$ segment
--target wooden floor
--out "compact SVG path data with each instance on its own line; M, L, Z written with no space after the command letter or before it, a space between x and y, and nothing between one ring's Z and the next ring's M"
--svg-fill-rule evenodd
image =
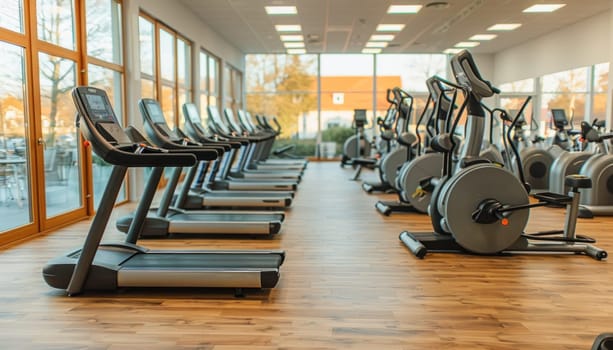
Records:
M398 233L405 229L430 230L429 218L413 214L400 214L387 218L376 213L373 206L378 196L365 194L357 183L348 181L351 169L341 170L336 163L311 163L281 235L273 239L220 239L145 241L140 243L149 247L228 249L283 248L288 252L278 287L270 291L252 291L243 299L235 299L231 290L132 290L109 294L88 294L72 298L45 285L40 270L47 260L81 244L88 222L82 222L60 231L0 252L0 349L66 349L91 347L97 349L163 349L186 348L215 349L437 349L447 346L459 349L588 349L597 333L613 330L613 266L611 262L598 262L584 256L533 256L491 257L433 254L422 260L415 259L398 240ZM613 252L612 219L579 220L578 231L597 238L601 247ZM532 212L530 230L557 228L563 222L563 210L539 209ZM123 238L110 224L107 240Z

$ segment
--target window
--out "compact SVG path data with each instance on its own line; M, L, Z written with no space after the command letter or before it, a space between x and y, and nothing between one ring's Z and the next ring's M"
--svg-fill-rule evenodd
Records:
M603 121L606 117L606 102L607 98L609 67L609 63L602 63L594 66L593 82L592 111L589 115L591 115L592 119L596 118Z
M4 0L2 5L2 9L0 9L0 27L6 29L16 32L22 33L24 32L23 13L23 4L22 0Z
M38 39L71 50L75 50L75 13L73 0L37 0L36 6L37 10L37 27Z
M549 111L554 108L560 108L565 110L567 115L572 125L585 119L586 113L586 102L588 97L589 67L583 67L575 69L556 73L543 76L541 80L542 84L542 91L540 117L541 121L550 121Z
M201 49L199 57L200 71L200 102L201 114L206 114L206 108L209 106L219 106L219 85L220 85L218 69L219 69L219 59Z
M121 18L121 4L115 0L86 0L86 20L88 63L88 84L106 91L113 105L114 110L120 122L124 123L124 90ZM93 153L92 162L92 171L94 208L97 208L112 169L112 166ZM117 201L122 203L127 197L125 187L120 193Z
M154 26L153 22L146 18L139 16L140 59L141 81L141 97L146 98L156 98L157 94L156 92L155 57L155 39Z
M447 56L443 54L382 54L376 56L376 85L375 116L385 116L389 103L386 98L387 88L400 87L410 93L413 98L413 110L410 121L410 130L415 130L415 125L425 106L428 96L428 89L425 83L427 79L435 75L445 78L447 75L447 66L448 68ZM425 124L424 120L421 125Z
M528 96L534 96L536 79L526 79L509 83L501 84L497 87L502 91L499 97L499 106L509 112L513 118L515 117ZM531 131L536 132L539 127L540 126L532 124L532 119L534 111L533 100L531 100L524 110L523 115L524 118Z
M275 116L281 125L281 137L280 144L289 143L298 143L294 153L306 156L315 156L315 139L318 129L317 86L318 64L318 57L314 55L274 55L248 55L246 59L247 63L246 90L247 110L253 115Z
M339 154L345 139L355 133L351 126L353 119L354 109L366 109L368 117L372 120L375 114L382 115L389 105L385 97L386 89L400 86L410 91L415 96L413 120L415 121L424 106L427 96L427 88L425 84L413 84L418 78L424 82L429 76L437 74L446 77L447 65L447 55L408 55L392 54L388 55L336 54L306 55L246 55L247 110L253 114L259 114L276 116L282 127L282 138L293 138L287 142L298 143L295 152L305 156L315 156L331 157ZM316 145L315 138L320 138L322 143ZM377 91L373 91L375 80L377 84Z
M227 64L224 67L224 72L223 76L224 84L224 91L225 99L224 108L231 108L236 114L236 111L243 108L242 97L243 90L242 87L242 72L231 66Z
M139 20L139 31L141 56L140 60L141 68L141 97L158 99L162 108L165 118L171 128L177 125L183 125L180 111L183 103L192 101L193 92L191 74L192 70L191 53L192 43L172 29L147 15L141 14Z

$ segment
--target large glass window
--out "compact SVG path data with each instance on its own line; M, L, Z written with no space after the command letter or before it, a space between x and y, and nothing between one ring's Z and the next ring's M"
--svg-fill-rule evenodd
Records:
M0 91L0 218L0 233L32 222L30 187L28 176L30 172L28 163L29 153L27 141L28 137L26 105L24 86L26 86L24 50L20 47L5 43L0 41L0 51L4 53L0 59L0 77L3 82Z
M376 115L383 115L388 106L385 94L387 88L403 87L415 97L413 123L423 109L427 96L426 78L436 74L445 77L447 69L447 57L443 55L379 55L375 56L358 54L322 54L320 55L247 55L247 109L253 114L275 115L281 123L284 137L291 137L305 143L309 140L309 145L302 148L300 142L295 150L306 156L319 155L325 157L338 155L345 139L354 133L351 126L355 109L366 109L370 121ZM315 148L315 140L318 136L321 141ZM373 91L376 78L377 92Z
M247 75L246 79L247 89L247 109L251 115L275 116L281 125L282 130L280 144L288 143L291 137L293 143L297 143L294 153L309 156L315 155L315 138L318 130L317 87L317 80L318 68L316 55L247 55Z
M156 87L155 72L155 35L153 22L141 16L139 19L140 60L141 80L141 97L146 98L155 98L157 95L155 85Z
M124 91L123 84L121 10L121 4L116 0L86 0L86 13L88 60L92 63L88 64L88 85L94 86L106 91L119 121L123 122L124 111L123 102ZM92 155L92 171L94 208L98 207L109 176L113 167L95 154ZM117 200L119 203L127 198L125 187L120 193ZM146 54L145 57L140 59L147 59Z
M322 142L318 151L318 156L331 157L338 155L347 136L353 133L351 127L355 109L367 109L367 118L373 121L373 105L374 56L359 54L322 54L320 60L321 103L320 116L321 136Z
M87 51L89 56L93 58L107 62L118 64L122 64L122 44L121 21L121 5L115 0L86 0Z
M156 98L160 103L166 120L171 128L179 124L181 104L192 101L192 81L191 74L192 70L191 53L192 43L172 29L167 27L149 16L141 14L139 21L141 80L141 97Z
M375 116L385 116L389 103L386 98L387 90L396 87L400 87L409 93L414 97L413 104L413 110L410 121L409 129L414 130L416 122L424 108L428 97L428 90L425 83L427 79L435 75L445 78L447 74L447 56L443 54L382 54L376 56L376 85Z
M199 56L200 76L200 103L201 113L207 113L205 109L209 106L219 106L219 88L220 84L218 71L219 67L219 59L201 49Z
M499 97L499 106L509 112L513 118L515 117L528 96L534 96L535 92L535 79L526 79L513 82L501 84L497 87L502 91ZM523 117L526 123L525 128L532 132L537 132L541 127L535 122L533 123L534 106L533 105L534 100L531 100L524 110Z
M584 67L543 76L541 79L542 88L540 118L541 121L550 120L550 113L551 109L558 108L564 109L571 124L578 123L570 126L578 127L578 124L586 117L586 102L588 97L589 67Z
M75 109L70 92L76 85L76 62L66 58L41 53L39 54L40 74L41 120L44 144L44 164L45 174L46 208L47 218L82 207L79 168L79 159L78 134L74 123Z
M593 83L592 110L591 114L592 118L596 118L603 121L606 117L606 107L609 73L609 63L602 63L594 66Z
M37 0L36 4L37 12L37 30L39 39L71 50L75 50L75 23L74 4L73 0Z
M13 31L23 33L23 0L4 0L1 8L0 9L0 27Z

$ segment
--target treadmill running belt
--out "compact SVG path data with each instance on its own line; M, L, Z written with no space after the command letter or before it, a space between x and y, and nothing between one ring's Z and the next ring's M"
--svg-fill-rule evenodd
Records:
M219 253L209 253L205 254L199 253L148 253L146 254L137 254L122 265L123 268L131 269L164 268L174 269L191 268L232 268L236 269L245 268L277 268L283 263L283 256L280 254L236 253L229 254Z

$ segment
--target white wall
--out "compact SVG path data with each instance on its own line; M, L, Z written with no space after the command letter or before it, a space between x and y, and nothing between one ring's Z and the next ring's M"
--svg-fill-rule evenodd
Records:
M175 30L193 42L192 51L193 70L192 75L194 82L194 100L199 94L199 66L198 55L201 47L220 58L222 67L226 62L244 72L245 61L243 52L234 46L209 27L197 16L178 1L160 0L132 0L123 2L125 19L124 36L125 57L126 101L126 111L129 124L141 127L142 121L137 106L137 101L141 98L138 23L140 9ZM142 191L143 185L143 177L137 169L135 176L131 176L131 198L137 198ZM221 92L222 102L224 89L222 85Z
M526 42L520 45L507 49L495 54L493 79L496 84L506 83L523 79L536 77L556 72L605 62L609 62L610 58L611 18L610 12L605 12L576 23L564 28Z

